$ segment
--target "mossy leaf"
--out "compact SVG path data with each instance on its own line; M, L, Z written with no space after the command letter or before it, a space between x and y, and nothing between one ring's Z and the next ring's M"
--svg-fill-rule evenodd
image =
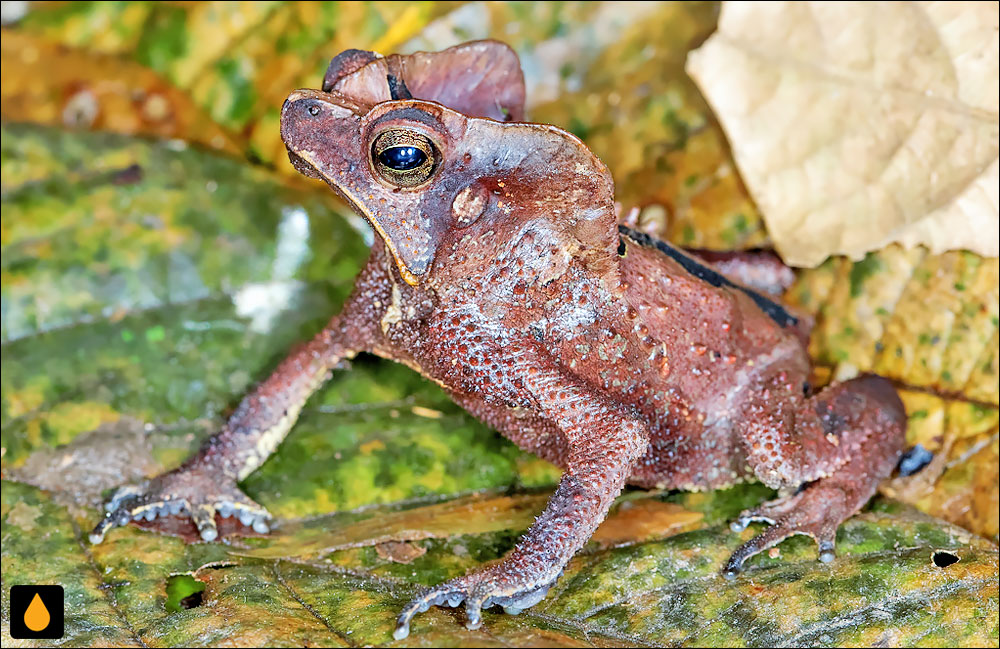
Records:
M504 556L541 509L559 472L518 449L454 406L440 389L401 366L361 356L311 399L288 440L242 487L279 517L271 534L196 545L129 525L90 547L83 532L100 516L95 506L109 486L175 466L219 425L251 384L265 377L292 344L313 335L342 302L366 254L365 235L328 195L268 170L171 143L7 124L2 134L2 364L0 422L3 433L3 572L6 583L62 583L67 589L67 643L75 645L386 645L401 605L423 588ZM707 106L680 71L686 51L714 27L713 4L648 4L626 13L612 3L272 3L268 4L98 3L34 5L16 33L142 62L102 70L86 57L79 72L143 83L166 78L192 98L176 106L199 106L225 126L203 120L204 133L232 132L236 149L285 167L276 125L277 107L290 88L316 85L330 56L347 47L411 51L492 35L512 42L525 62L532 116L577 131L611 165L625 206L645 206L638 224L687 245L727 248L761 245L767 238ZM842 526L832 567L815 562L815 544L799 537L754 560L735 583L717 576L723 560L753 529L733 535L725 524L739 511L774 495L758 484L710 493L625 492L611 516L544 601L517 617L486 613L484 630L467 631L461 611L434 609L416 618L407 645L445 646L852 645L997 645L997 548L981 537L885 499ZM819 316L813 351L826 378L880 370L901 384L910 414L910 438L936 452L935 462L908 482L888 482L886 491L988 536L996 527L997 326L996 263L960 253L934 257L889 248L854 266L838 259L800 276L793 300ZM177 583L205 589L185 607L169 604ZM137 130L206 143L197 129ZM61 98L58 83L41 94Z

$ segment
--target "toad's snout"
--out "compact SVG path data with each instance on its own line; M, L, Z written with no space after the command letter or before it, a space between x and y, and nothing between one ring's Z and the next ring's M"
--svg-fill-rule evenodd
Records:
M328 93L316 90L301 89L291 92L283 103L280 116L280 135L288 151L290 161L297 170L307 176L330 181L335 177L343 176L346 167L352 167L357 156L357 136L363 107L336 93Z

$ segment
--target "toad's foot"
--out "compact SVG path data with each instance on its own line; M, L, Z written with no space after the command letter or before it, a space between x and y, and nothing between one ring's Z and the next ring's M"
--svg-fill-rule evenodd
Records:
M802 484L797 492L743 512L732 525L733 531L742 531L750 521L762 521L772 524L769 528L737 549L725 565L723 574L731 579L739 572L747 559L777 544L792 535L806 535L818 542L820 562L833 562L836 531L845 520L859 511L874 494L881 479L889 476L896 465L905 441L905 410L895 390L887 380L873 376L863 376L825 388L796 411L794 423L784 412L785 429L766 418L762 429L749 430L753 443L749 445L751 462L755 462L758 474L773 479L780 467L788 473L781 481L790 487L796 471ZM786 457L780 462L775 463L773 445L779 446Z
M268 532L271 515L262 507L243 494L231 479L218 477L202 467L182 467L142 483L120 487L105 505L106 517L94 528L89 537L92 543L100 543L108 529L125 525L132 521L152 521L157 518L173 515L187 516L193 521L202 540L209 542L217 539L219 534L215 519L216 513L222 518L234 517L255 532L263 534Z
M506 613L514 615L544 599L556 578L550 578L543 583L515 586L501 576L499 568L502 563L491 569L473 573L444 583L413 599L401 612L393 636L398 640L408 637L410 620L418 613L425 612L432 606L456 607L464 602L467 616L467 629L478 629L481 625L481 609L497 605L502 606Z
M742 545L731 555L723 571L724 577L733 578L742 570L743 563L749 558L769 548L794 535L805 535L815 539L819 548L819 560L825 563L833 562L836 531L843 520L854 512L847 508L844 492L834 487L823 487L821 481L801 490L793 495L773 500L743 512L730 526L734 532L741 532L753 521L770 523L771 527Z

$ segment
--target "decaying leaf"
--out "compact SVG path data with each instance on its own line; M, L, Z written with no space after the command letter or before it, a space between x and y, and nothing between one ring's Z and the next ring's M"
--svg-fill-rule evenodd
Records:
M984 259L971 253L954 251L936 255L919 248L909 251L895 244L853 263L843 258L832 259L818 268L801 272L785 298L817 317L809 351L818 363L831 368L831 378L845 380L863 372L876 372L896 381L909 416L908 442L936 454L930 465L912 477L895 479L885 485L884 492L993 539L998 534L997 505L1000 489L997 480L998 393L997 338L1000 319L1000 273L997 259Z
M835 259L814 270L804 271L786 296L793 303L818 315L810 342L812 356L821 364L836 367L835 378L845 379L865 371L878 373L904 384L994 405L998 403L995 341L1000 320L1000 272L997 259L985 259L964 251L932 255L921 249L908 251L893 245L853 263L844 259Z
M99 425L95 430L78 435L69 443L53 448L42 448L28 457L22 465L12 469L9 476L53 493L57 501L93 506L98 505L104 492L126 481L137 481L155 473L160 467L152 458L151 442L141 421L127 417Z
M998 159L1000 131L998 124L998 12L996 3L907 2L889 3L849 3L736 2L723 4L717 33L689 57L688 67L724 126L743 177L763 213L769 233L785 261L797 266L815 266L834 253L857 259L892 242L926 246L934 253L963 248L996 257L1000 238Z
M997 479L1000 462L998 415L997 409L952 398L946 399L922 392L903 390L901 395L909 413L908 443L920 445L934 453L933 461L921 471L911 477L897 477L883 484L880 492L899 500L913 504L923 511L957 524L996 541L999 532L1000 490Z

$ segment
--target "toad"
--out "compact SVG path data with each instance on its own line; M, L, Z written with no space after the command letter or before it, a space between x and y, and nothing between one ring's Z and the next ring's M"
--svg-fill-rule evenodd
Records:
M339 363L363 351L404 364L440 385L455 402L521 447L565 470L545 509L504 560L428 590L403 608L395 637L406 637L412 617L432 605L465 606L470 629L481 624L481 608L498 605L513 614L540 601L576 551L585 544L626 484L659 489L709 490L753 479L779 490L779 498L742 513L731 527L739 532L752 520L771 524L735 551L722 570L735 576L748 558L800 533L817 541L820 561L833 561L836 528L865 504L898 461L904 442L905 411L891 383L873 375L811 389L806 324L778 301L672 245L618 224L610 171L578 138L554 126L523 122L524 84L516 55L502 43L482 40L440 52L386 57L354 49L333 59L320 90L295 90L281 110L281 135L296 169L329 184L377 233L375 244L343 308L316 337L293 352L245 398L222 428L183 466L144 483L119 488L91 538L98 542L109 527L170 514L189 516L206 542L217 538L216 516L234 516L260 533L269 529L270 515L241 492L236 484L261 465L292 427L305 402Z

